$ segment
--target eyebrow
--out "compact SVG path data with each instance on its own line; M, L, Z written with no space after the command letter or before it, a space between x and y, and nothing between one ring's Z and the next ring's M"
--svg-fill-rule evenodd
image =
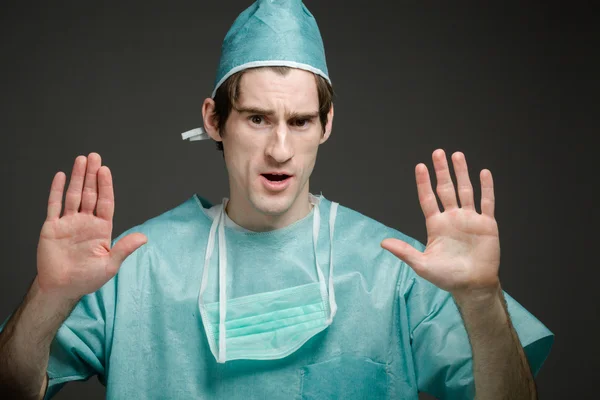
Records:
M259 108L261 107L237 107L233 107L239 114L243 113L260 115L271 116L275 114L274 110ZM314 112L295 112L291 113L286 117L289 119L312 119L319 116L318 110Z

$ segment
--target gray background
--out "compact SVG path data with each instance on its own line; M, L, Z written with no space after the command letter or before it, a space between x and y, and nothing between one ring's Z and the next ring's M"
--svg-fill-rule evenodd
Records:
M421 161L431 164L431 152L436 148L465 151L474 181L482 168L490 168L494 176L502 250L501 280L505 289L556 333L555 345L537 380L541 399L594 398L598 350L597 246L591 229L597 220L590 191L598 182L592 163L595 153L586 140L598 131L597 68L592 65L598 52L591 10L573 4L569 9L523 2L520 6L379 2L312 1L306 3L319 22L337 95L333 136L321 149L310 188L425 242L426 233L414 182L414 166ZM200 125L202 100L211 92L222 38L238 13L250 3L245 1L191 2L100 2L85 4L74 2L4 2L0 16L0 109L1 217L0 320L4 318L19 304L35 273L35 251L52 177L58 169L69 173L75 156L96 150L114 173L116 196L114 235L183 202L195 192L215 202L228 193L223 160L211 142L182 142L179 133ZM57 399L103 399L104 389L95 380L67 385Z

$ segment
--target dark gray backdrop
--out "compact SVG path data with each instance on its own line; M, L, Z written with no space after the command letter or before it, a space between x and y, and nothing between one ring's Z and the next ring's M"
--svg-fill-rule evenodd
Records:
M596 259L592 229L597 217L590 190L597 185L591 148L583 141L597 131L597 74L591 64L597 54L591 10L524 3L520 5L406 4L385 1L311 0L306 2L320 24L336 94L336 114L332 138L321 148L310 189L426 242L425 229L414 182L414 166L423 160L431 166L431 152L436 148L465 152L476 187L479 169L490 168L494 176L502 250L501 278L505 289L556 333L555 347L537 379L541 399L592 398L598 353ZM117 206L113 236L184 201L196 192L216 203L228 192L223 160L211 142L182 142L179 133L200 125L202 101L211 91L222 38L247 1L191 2L97 2L93 4L76 2L4 2L0 15L1 83L0 110L2 261L0 272L0 320L18 305L35 274L35 251L52 177L58 169L69 173L75 156L96 150L114 173ZM103 398L104 391L94 378L85 383L70 383L57 398Z

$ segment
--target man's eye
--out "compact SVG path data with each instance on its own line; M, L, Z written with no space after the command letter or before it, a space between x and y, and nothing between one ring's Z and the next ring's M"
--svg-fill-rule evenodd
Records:
M294 126L299 127L305 127L307 124L308 126L309 121L308 119L298 119L293 122Z
M263 118L261 116L255 115L249 118L251 122L257 125L259 125L263 122Z

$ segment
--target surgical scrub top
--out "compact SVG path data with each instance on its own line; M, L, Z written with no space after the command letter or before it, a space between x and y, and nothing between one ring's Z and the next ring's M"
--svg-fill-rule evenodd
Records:
M338 311L331 325L313 337L294 353L282 359L265 361L239 360L217 363L208 346L198 307L199 289L210 226L215 215L209 202L195 194L182 204L124 233L142 232L149 241L126 259L117 275L96 292L83 297L59 330L52 344L48 368L49 382L46 398L50 398L68 381L85 380L95 375L106 386L107 399L418 399L418 392L426 392L440 399L473 399L474 393L471 347L461 317L450 294L416 275L411 268L379 245L387 237L398 237L423 251L424 246L416 240L346 207L339 206L335 223L333 256L335 293ZM313 210L310 214L288 227L268 232L251 232L226 223L227 253L227 298L231 299L317 282L312 239ZM505 293L510 315L535 376L548 355L554 335L519 303ZM327 279L329 272L329 200L318 195L321 220L316 256ZM218 257L212 257L205 297L206 303L218 301Z

